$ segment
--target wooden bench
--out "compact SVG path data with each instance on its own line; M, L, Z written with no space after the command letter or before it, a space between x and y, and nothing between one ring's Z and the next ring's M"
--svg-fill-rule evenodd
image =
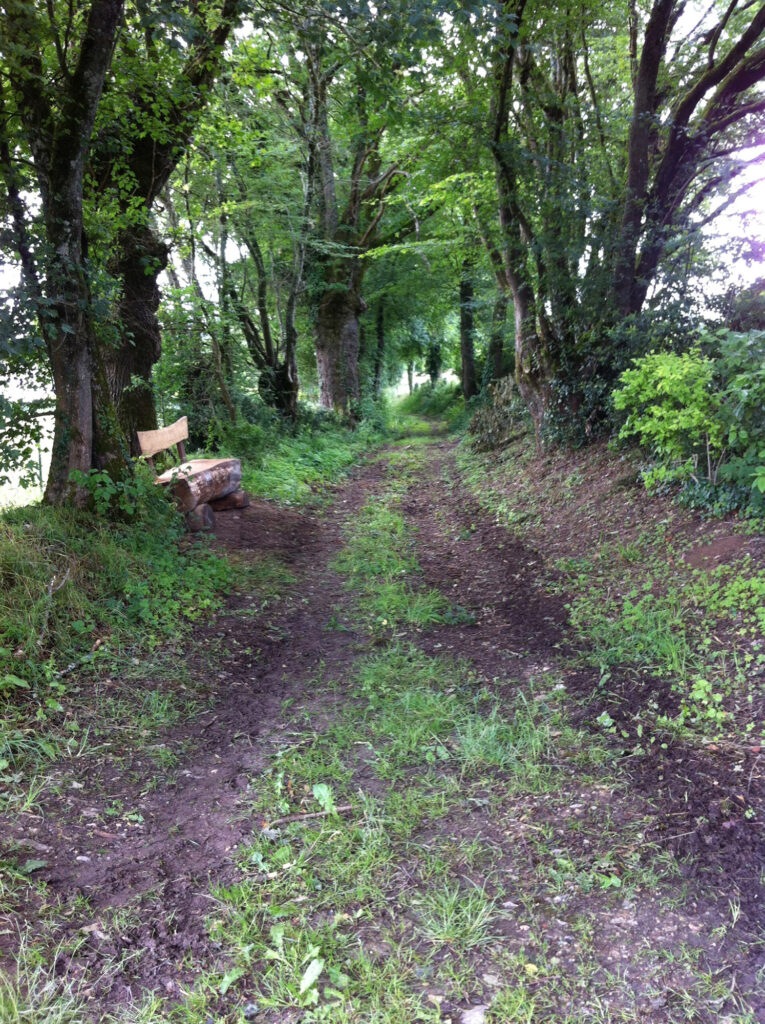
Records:
M156 484L169 488L181 512L185 513L188 527L192 530L213 529L215 520L214 512L234 508L242 508L249 504L249 498L240 488L242 475L241 464L238 459L201 459L187 460L184 443L188 436L188 419L184 416L170 426L157 430L138 432L139 445L150 466L154 469L154 456L176 445L180 464L165 471L156 477Z

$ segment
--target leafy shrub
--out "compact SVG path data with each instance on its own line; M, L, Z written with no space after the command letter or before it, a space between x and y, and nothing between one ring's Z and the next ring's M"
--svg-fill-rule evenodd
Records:
M542 432L544 441L577 449L585 446L597 438L609 432L611 425L605 413L613 385L613 380L599 374L574 378L569 374L559 374L551 383L551 400L543 425Z
M435 385L427 383L417 388L402 400L399 407L401 411L407 414L419 415L450 420L453 416L460 414L464 405L460 386L442 382Z
M765 388L765 331L753 330L746 333L721 331L709 339L718 346L717 372L723 392L720 416L723 427L723 439L729 454L720 469L720 479L732 486L748 490L754 485L760 494L765 490Z
M711 460L717 461L722 450L722 427L718 418L720 399L711 391L715 364L696 349L681 355L670 352L652 353L634 362L634 368L624 371L620 378L621 388L614 393L614 407L629 414L619 433L620 439L635 438L662 461L644 476L648 486L667 479L698 478L700 458L706 451L708 478L715 483L716 471Z
M267 441L269 428L259 423L241 417L234 423L227 421L214 421L208 443L209 448L219 454L242 459L252 466L259 466L262 462L263 454ZM275 421L270 429L278 429L279 424Z
M155 486L154 475L147 465L140 462L134 466L134 475L114 480L105 470L92 469L87 473L77 470L70 472L70 480L90 493L93 511L101 518L108 518L152 522L156 525L171 530L178 525L178 518L163 491Z
M762 492L765 487L765 347L765 331L751 331L746 334L722 331L701 336L701 344L686 353L655 352L634 361L632 368L623 372L613 398L614 408L627 414L618 436L622 439L634 439L652 455L653 465L643 473L647 487L675 481L683 485L686 502L722 513L748 505L755 509L763 505Z

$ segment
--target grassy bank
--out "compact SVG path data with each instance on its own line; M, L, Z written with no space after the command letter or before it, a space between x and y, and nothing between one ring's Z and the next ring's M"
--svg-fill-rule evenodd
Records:
M602 690L608 692L612 672L618 667L649 675L676 696L675 708L658 716L662 725L673 728L688 727L715 736L728 732L742 739L765 737L762 698L765 657L765 568L762 543L750 520L708 521L663 497L647 495L629 458L621 458L602 446L575 452L552 450L539 457L528 435L487 456L464 446L460 458L462 479L489 513L538 549L545 559L549 593L567 595L571 625L581 644L581 658L600 672Z
M239 457L243 462L243 486L251 495L287 505L317 504L328 487L340 480L364 453L378 446L395 431L395 417L383 403L372 419L364 420L352 430L331 414L306 410L296 424L292 424L266 410L261 411L261 420L255 423L241 420L236 424L220 425L215 454Z

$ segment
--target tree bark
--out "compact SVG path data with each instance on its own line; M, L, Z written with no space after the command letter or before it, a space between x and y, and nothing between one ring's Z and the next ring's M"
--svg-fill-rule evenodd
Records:
M152 382L152 368L161 356L161 330L157 316L160 299L158 276L168 263L168 248L145 222L131 229L125 229L120 236L114 272L122 284L117 312L121 328L122 344L105 349L106 367L110 390L121 426L128 440L131 454L136 457L140 454L136 431L156 429L157 421Z
M189 512L198 505L209 502L213 499L222 498L238 490L241 483L242 473L240 460L236 459L218 460L194 460L189 463L184 463L184 467L191 467L184 473L183 469L175 468L167 471L158 478L158 484L169 488L180 511Z
M380 397L382 389L382 375L385 347L384 298L381 296L378 300L376 315L376 345L373 370L374 394L376 398Z
M467 401L476 395L478 390L476 374L474 340L474 289L471 275L472 267L472 262L467 260L462 263L459 293L460 325L461 382L463 397Z
M623 316L633 312L638 301L636 290L636 253L648 189L650 171L649 156L650 143L657 130L655 120L658 101L657 82L666 47L668 28L676 0L656 0L647 23L645 37L634 82L634 107L630 127L628 147L626 192L621 226L619 247L615 267L613 291L616 307Z
M358 361L359 343L359 316L363 308L363 303L358 294L351 290L338 286L325 290L320 300L316 319L316 352L320 386L320 404L345 416L353 412L353 404L360 400Z
M488 372L490 381L495 381L503 377L503 367L504 345L508 305L508 295L504 288L498 287L495 298L492 314L492 324L488 355Z
M543 312L539 310L528 263L534 240L532 229L520 208L515 168L509 138L510 97L518 50L515 39L502 37L500 48L500 61L495 75L496 89L493 101L494 118L492 143L497 185L499 222L502 235L502 258L504 265L504 277L513 300L515 321L515 375L519 390L534 423L537 446L541 445L541 432L550 397L550 386L554 371L546 344ZM519 25L523 14L526 0L520 0L515 13Z

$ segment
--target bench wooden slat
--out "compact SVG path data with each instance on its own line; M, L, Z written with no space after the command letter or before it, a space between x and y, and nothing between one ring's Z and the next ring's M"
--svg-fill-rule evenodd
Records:
M142 454L149 458L169 448L173 445L182 442L188 438L188 418L184 416L174 423L166 427L150 431L138 431L137 435Z

